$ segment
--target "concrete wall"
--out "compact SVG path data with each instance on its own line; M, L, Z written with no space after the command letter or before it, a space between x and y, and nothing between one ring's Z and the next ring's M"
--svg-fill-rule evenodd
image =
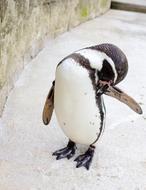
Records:
M91 19L103 13L109 9L110 5L110 0L22 0L0 0L0 116L2 113L2 111L9 92L12 88L20 73L26 64L43 48L44 42L47 38L52 38L61 33L68 30L73 27L89 19Z

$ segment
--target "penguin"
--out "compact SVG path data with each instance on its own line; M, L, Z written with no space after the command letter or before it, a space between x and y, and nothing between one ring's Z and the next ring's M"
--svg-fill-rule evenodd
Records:
M44 107L42 116L44 124L48 125L51 119L52 114L54 109L56 114L57 120L60 126L64 133L68 138L68 143L66 147L56 151L53 154L57 160L64 158L70 159L74 156L77 148L75 144L83 144L88 146L87 150L84 154L80 155L75 159L76 163L76 168L84 167L89 170L94 154L97 143L101 136L104 130L106 113L103 97L104 94L112 97L118 100L127 105L134 111L139 114L142 114L142 110L138 103L131 97L124 92L119 88L116 85L122 81L126 77L128 70L128 62L126 56L121 49L116 46L112 44L105 43L81 49L73 53L66 57L57 65L55 81L53 81L52 86L47 97Z

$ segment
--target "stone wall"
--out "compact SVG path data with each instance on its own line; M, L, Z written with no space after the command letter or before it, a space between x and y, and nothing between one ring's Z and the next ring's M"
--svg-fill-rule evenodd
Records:
M22 0L0 0L0 115L1 115L6 100L9 93L23 68L43 47L45 40L49 38L52 38L61 33L68 30L73 27L89 19L91 19L103 13L109 9L110 5L110 0Z

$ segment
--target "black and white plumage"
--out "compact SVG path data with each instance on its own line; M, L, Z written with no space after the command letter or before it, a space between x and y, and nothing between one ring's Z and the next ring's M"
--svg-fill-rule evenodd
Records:
M114 86L124 79L127 73L128 69L128 63L127 59L125 55L119 48L114 45L110 44L102 44L100 45L94 46L82 49L77 51L63 59L58 65L56 69L56 77L52 87L47 98L44 108L43 114L43 118L44 124L48 124L51 118L52 113L54 107L57 118L59 124L62 129L66 135L70 139L67 147L53 153L53 155L57 156L57 160L65 157L70 158L75 154L76 147L76 143L84 144L89 146L89 148L86 152L75 159L77 163L76 167L85 166L88 170L92 160L96 144L103 131L104 127L105 115L105 108L103 100L102 94L106 94L115 98L126 104L135 111L140 114L142 113L140 106L129 96L116 87Z

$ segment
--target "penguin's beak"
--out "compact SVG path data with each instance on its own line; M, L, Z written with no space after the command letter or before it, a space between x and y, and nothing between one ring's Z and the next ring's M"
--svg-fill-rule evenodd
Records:
M131 97L124 92L120 89L114 86L109 85L108 88L104 91L104 95L105 94L107 95L115 98L127 105L134 111L139 114L142 114L142 110L138 103Z

